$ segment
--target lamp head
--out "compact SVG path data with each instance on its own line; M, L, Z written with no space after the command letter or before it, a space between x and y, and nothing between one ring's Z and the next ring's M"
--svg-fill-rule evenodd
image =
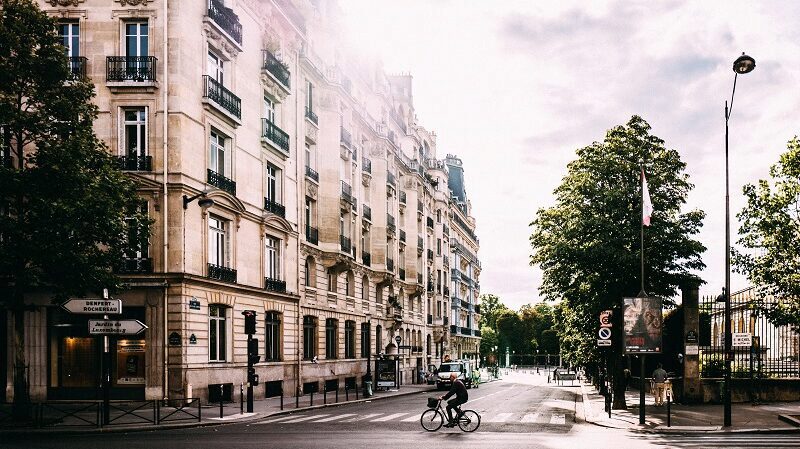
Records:
M203 209L207 209L213 206L215 203L213 199L206 197L202 198L198 200L198 205Z
M743 52L741 56L736 59L733 64L733 71L739 74L745 74L750 72L754 70L756 65L754 59Z

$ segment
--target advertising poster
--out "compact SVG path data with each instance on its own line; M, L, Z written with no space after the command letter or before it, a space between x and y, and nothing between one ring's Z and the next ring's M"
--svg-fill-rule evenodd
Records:
M662 299L655 297L637 298L624 298L624 319L625 349L626 353L660 353L662 349L662 324L663 320L662 309Z
M145 340L120 340L117 342L116 375L116 385L120 386L125 385L141 385L145 384Z
M396 360L392 359L376 360L377 383L377 387L397 387L397 369Z

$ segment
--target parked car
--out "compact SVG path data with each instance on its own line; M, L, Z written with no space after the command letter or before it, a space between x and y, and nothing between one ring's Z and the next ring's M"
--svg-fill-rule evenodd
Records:
M436 383L437 389L449 389L452 384L450 376L453 372L457 373L457 379L462 380L467 388L472 388L472 371L474 368L471 361L467 360L456 360L458 361L444 362L438 367L438 374L436 378Z

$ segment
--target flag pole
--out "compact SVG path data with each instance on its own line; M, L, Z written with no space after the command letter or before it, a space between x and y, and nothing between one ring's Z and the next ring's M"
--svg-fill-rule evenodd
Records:
M645 284L644 251L644 227L645 205L645 188L644 190L645 177L643 169L643 162L640 160L641 187L642 209L642 213L640 219L640 272L641 288L638 297L646 297Z

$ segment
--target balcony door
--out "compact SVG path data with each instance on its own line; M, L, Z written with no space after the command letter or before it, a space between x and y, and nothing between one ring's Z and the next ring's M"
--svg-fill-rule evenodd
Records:
M152 75L149 72L147 57L149 54L149 29L147 21L141 22L129 22L125 24L125 46L126 68L129 73L129 79L152 79Z
M147 156L147 132L146 107L138 107L136 108L123 108L123 115L124 120L123 127L124 137L122 141L124 146L122 150L124 156L126 156L130 159L135 160L141 157Z
M78 73L80 69L78 58L80 55L80 42L79 24L76 22L59 23L59 34L61 38L62 44L65 48L66 55L68 58L68 65L73 73Z
M209 51L208 56L207 66L209 76L220 85L224 86L224 60L217 55L213 52Z

